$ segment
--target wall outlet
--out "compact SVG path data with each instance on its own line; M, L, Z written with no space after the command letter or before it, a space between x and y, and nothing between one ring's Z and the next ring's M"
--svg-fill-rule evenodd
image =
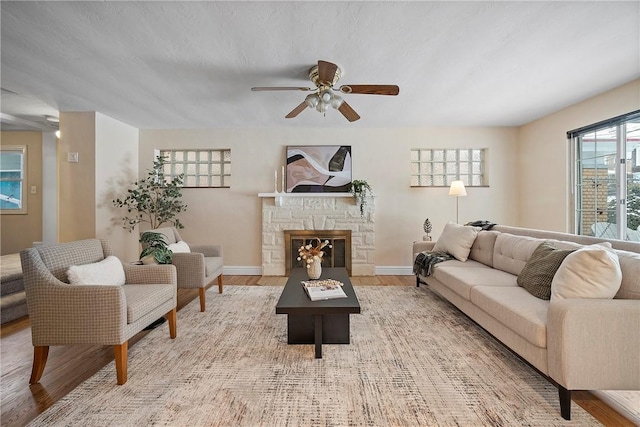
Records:
M32 185L30 189L31 194L37 194L37 187L36 185Z
M77 152L68 152L68 159L67 161L71 163L75 163L79 162L79 156Z

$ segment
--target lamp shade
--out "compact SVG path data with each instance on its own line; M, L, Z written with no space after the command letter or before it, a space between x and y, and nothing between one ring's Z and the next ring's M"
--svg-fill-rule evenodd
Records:
M452 182L448 194L451 196L465 196L467 195L465 187L463 181L459 180L457 180Z

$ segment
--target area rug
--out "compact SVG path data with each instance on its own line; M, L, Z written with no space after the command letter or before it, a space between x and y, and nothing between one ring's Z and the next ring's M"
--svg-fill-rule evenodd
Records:
M560 418L556 388L449 304L424 287L356 287L363 313L351 317L351 345L323 345L323 359L315 359L313 345L287 345L286 340L286 315L275 315L274 309L283 287L228 286L223 294L207 297L207 311L201 314L196 300L178 312L178 338L170 340L166 326L156 329L129 349L129 382L117 387L114 363L109 364L34 420L32 426L431 426L527 426L600 425L597 421L576 404L572 405L572 422Z

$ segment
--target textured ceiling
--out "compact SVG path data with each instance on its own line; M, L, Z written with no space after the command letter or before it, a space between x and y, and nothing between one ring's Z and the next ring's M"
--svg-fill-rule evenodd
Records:
M640 77L640 2L241 2L1 2L1 74L3 122L6 116L27 118L57 111L97 111L139 128L332 127L518 126ZM323 115L309 108L292 120L283 117L304 99L305 92L250 92L251 86L309 86L307 71L319 58L339 64L344 73L338 84L399 84L399 96L343 95L348 102L363 118L351 124L334 109Z

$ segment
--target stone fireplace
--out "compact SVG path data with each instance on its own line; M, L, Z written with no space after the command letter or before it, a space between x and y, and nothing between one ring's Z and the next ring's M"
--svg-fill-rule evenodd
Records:
M292 237L298 231L302 231L311 236L306 238L318 237L324 240L342 234L346 240L346 234L350 234L350 244L344 249L345 265L353 276L375 276L375 242L374 203L372 199L366 206L362 217L359 208L350 194L339 193L330 194L263 193L259 195L262 200L262 274L269 276L285 276L291 264L287 264L287 251L294 261L297 256L297 249L293 251L290 240L286 242L285 231Z

